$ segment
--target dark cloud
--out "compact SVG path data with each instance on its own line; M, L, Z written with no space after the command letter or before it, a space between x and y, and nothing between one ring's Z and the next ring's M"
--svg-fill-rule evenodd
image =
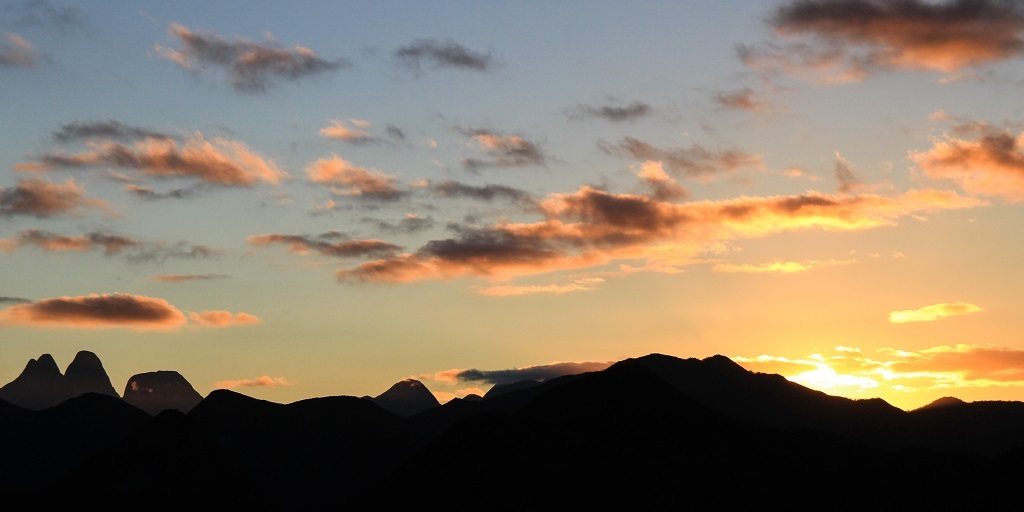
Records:
M666 169L676 175L694 178L710 178L723 172L729 172L745 166L758 167L762 165L761 157L736 150L711 151L695 143L690 148L673 148L665 149L657 148L647 143L631 137L625 137L617 145L601 141L598 145L600 149L611 155L640 160L654 160L662 162Z
M317 235L297 235L275 234L254 235L246 238L250 244L258 246L265 246L273 244L287 245L289 251L299 254L305 254L311 251L328 256L341 258L364 257L389 257L401 250L400 246L374 239L349 239L348 235L337 231L333 231Z
M490 53L482 53L471 50L453 40L440 41L428 39L420 39L395 51L394 55L401 62L412 69L420 71L424 62L431 64L433 68L448 67L467 69L484 72L492 69L495 64L494 60Z
M509 384L524 380L544 381L561 376L578 374L603 370L610 366L612 362L561 362L543 365L531 366L522 368L499 370L489 370L469 369L458 371L453 377L458 381L469 381L482 382L490 384Z
M474 186L451 180L431 185L432 189L443 197L463 197L488 201L499 199L505 199L526 204L532 204L534 200L531 194L524 190L503 185L491 184L480 186Z
M431 217L419 217L411 214L395 223L393 223L367 217L362 218L361 221L373 225L377 231L389 233L414 233L430 229L434 227L436 223Z
M193 197L199 194L208 188L201 183L185 187L172 189L165 192L159 192L151 187L132 184L125 185L125 190L138 197L150 201L166 199L185 199Z
M481 151L493 158L488 159L468 158L463 160L463 165L467 170L476 171L486 168L499 168L522 167L534 165L546 165L547 158L544 152L537 143L517 135L507 135L484 129L476 129L456 128L460 132L476 141Z
M283 47L275 41L270 40L260 43L243 38L228 39L216 34L196 32L178 24L170 24L169 33L178 39L181 45L177 50L158 45L154 46L158 55L193 73L199 73L209 66L226 69L235 90L248 93L266 92L275 80L297 80L352 66L346 59L327 60L315 54L312 50L298 45L288 48Z
M982 123L971 123L953 127L953 134L945 134L943 138L936 140L932 148L926 151L912 153L911 158L932 179L953 181L968 193L1001 198L1013 202L1024 201L1024 134L1018 134Z
M40 179L20 180L15 187L0 187L0 217L9 217L17 215L28 215L40 218L48 218L63 214L72 212L82 207L90 207L105 208L106 204L102 201L90 198L85 195L84 189L76 184L70 179L63 184L56 183Z
M16 34L5 34L5 41L0 41L0 67L10 67L33 68L46 57L44 53L38 50L33 44Z
M66 236L43 230L25 230L19 232L14 238L6 240L12 247L31 246L50 252L82 252L101 249L106 256L123 255L127 261L135 263L148 262L163 262L169 259L186 259L207 258L218 256L218 252L205 246L190 244L181 241L174 243L155 242L140 240L132 237L99 231L91 232L75 236Z
M393 139L398 140L405 140L406 136L404 132L398 127L392 124L388 124L385 128L387 135Z
M804 38L791 44L770 43L762 47L740 46L740 56L747 64L759 69L822 73L831 81L859 80L877 71L893 69L925 69L956 73L965 68L1019 57L1024 51L1024 3L1001 0L951 0L943 1L907 0L894 1L872 0L796 0L780 5L768 21L779 36Z
M128 125L112 120L97 122L74 122L62 125L60 129L51 135L57 142L64 143L85 139L112 139L124 141L148 138L165 139L170 139L174 137L164 133Z
M596 117L605 119L611 121L627 121L645 117L653 113L652 107L646 103L635 101L627 105L622 106L618 105L611 105L593 106L585 104L580 104L575 108L568 111L567 114L570 118L579 119L590 117Z
M0 311L0 323L7 324L45 327L82 328L126 327L144 330L155 329L172 329L182 326L187 320L183 313L163 299L116 293L114 294L93 294L86 296L52 298L30 303L16 305Z
M25 0L20 2L11 2L2 7L2 12L9 17L19 26L30 26L53 27L62 32L67 32L89 28L89 18L78 8L71 6L55 6L50 2L43 0Z
M0 304L10 303L17 304L21 304L30 303L33 302L29 299L15 297L10 297L0 296Z

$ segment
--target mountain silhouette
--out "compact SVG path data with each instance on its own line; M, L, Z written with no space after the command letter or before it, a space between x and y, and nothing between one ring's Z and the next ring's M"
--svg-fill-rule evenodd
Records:
M190 406L164 408L155 414L108 394L90 392L38 411L0 400L0 489L6 507L68 508L90 502L112 509L224 507L274 511L311 511L449 507L461 503L496 510L606 508L656 509L781 508L792 510L917 510L1019 510L1019 480L1024 466L1024 402L1000 401L962 402L951 397L907 413L879 399L852 400L815 391L775 375L747 371L722 355L701 359L651 354L620 361L603 370L553 378L482 397L430 404L423 383L402 381L378 397L326 396L284 404L254 398L231 390L217 390ZM56 365L42 357L25 368L26 379L53 377ZM421 405L419 412L385 407L380 398ZM159 377L185 390L186 381L175 372ZM133 378L138 391L154 384L140 374Z
M82 350L78 353L62 375L51 354L43 354L37 359L31 359L19 376L9 383L0 388L0 399L30 409L39 410L54 406L68 399L87 393L98 393L118 397L99 359L94 353Z
M174 409L184 413L188 412L204 398L197 392L187 380L176 371L162 370L137 374L131 377L126 385L123 397L125 401L147 412L152 415L156 415L167 409Z
M389 389L372 399L376 404L404 418L411 416L415 414L441 405L434 395L420 381L413 379L405 379L391 386Z

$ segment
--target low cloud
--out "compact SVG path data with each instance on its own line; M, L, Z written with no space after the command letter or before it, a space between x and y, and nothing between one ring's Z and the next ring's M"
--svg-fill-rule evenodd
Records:
M741 46L738 51L745 63L759 71L795 73L830 82L861 80L875 73L897 69L930 70L953 74L967 68L1018 58L1024 51L1024 8L1019 3L996 0L952 0L941 2L910 0L891 2L879 0L827 0L823 1L790 1L779 6L768 20L776 35L791 41L783 44L771 42L761 46Z
M449 67L484 72L491 70L495 65L495 61L490 52L485 53L472 50L452 40L441 41L430 39L421 39L394 51L394 55L402 64L419 73L424 65L429 65L434 68L440 68Z
M301 235L267 234L251 236L247 238L248 243L257 246L266 246L274 244L287 245L290 252L302 255L314 252L327 256L342 258L363 257L384 257L392 255L400 251L401 247L377 239L349 239L347 235L334 231L317 235Z
M200 312L190 312L188 316L191 321L202 326L213 327L225 327L241 325L248 325L261 323L261 319L253 315L244 312L232 313L228 311L216 310L208 310Z
M37 160L15 165L16 169L23 172L44 172L59 169L69 169L93 167L112 167L136 171L143 175L161 178L195 178L207 183L225 186L250 187L260 181L275 184L288 177L286 173L277 168L274 162L251 150L242 142L219 137L208 139L197 131L182 143L166 138L145 137L127 146L111 138L87 143L88 150L78 153L57 152L41 155Z
M186 317L182 312L163 299L119 293L113 294L93 294L85 296L53 298L12 306L0 311L0 324L36 327L69 328L129 328L139 330L163 330L176 329L186 323Z
M170 35L176 38L180 45L178 49L169 48L159 44L153 46L157 56L170 61L191 73L198 74L209 68L219 68L225 71L232 86L236 91L247 93L264 93L277 81L282 80L293 81L325 74L352 65L346 60L341 58L330 60L321 57L308 48L301 46L284 47L268 36L262 43L239 37L229 39L213 33L198 32L173 22L168 29Z
M738 150L713 151L696 144L688 148L673 148L665 149L657 148L647 143L631 137L624 137L617 145L601 141L598 147L610 155L638 160L659 161L669 171L678 177L685 177L708 180L724 172L731 172L743 167L763 167L761 155L750 155Z
M943 303L926 306L915 310L908 310L894 311L889 314L889 322L895 324L917 322L928 322L950 317L963 315L982 311L982 308L970 303L964 302L956 302L954 303Z
M630 121L649 116L653 113L653 108L647 104L639 101L635 101L626 105L612 104L596 106L592 106L587 104L580 104L566 112L571 119L600 118L613 122Z
M306 172L311 182L329 186L332 192L337 195L352 196L386 200L394 200L406 195L406 192L398 188L398 179L394 176L388 175L376 170L358 167L336 155L329 158L320 159L307 166Z
M651 197L657 200L666 201L671 201L685 198L689 195L689 191L669 176L664 170L662 162L658 161L649 160L640 165L637 175L642 181L651 191Z
M485 296L502 297L541 294L552 294L559 295L572 292L583 291L590 291L596 289L605 280L601 278L581 278L566 284L528 285L516 285L510 284L479 287L475 290L480 294Z
M264 375L253 379L225 380L215 382L214 387L219 389L239 387L267 387L290 386L295 384L282 377L272 377Z
M16 297L12 297L0 296L0 304L22 304L31 303L32 301L28 299Z
M25 246L31 246L49 252L82 252L101 249L106 256L122 255L130 262L163 262L169 259L186 259L207 258L217 256L219 252L205 246L192 244L181 241L173 243L141 240L133 237L101 231L94 231L82 235L66 236L43 230L22 230L15 237L8 239L1 239L10 250Z
M501 370L462 369L439 372L433 376L434 380L453 383L468 382L481 382L494 385L501 384L509 384L524 380L544 381L561 376L578 374L604 370L614 362L588 362L557 362L548 364Z
M162 192L160 192L151 187L132 184L126 184L124 188L128 192L137 197L147 201L155 201L167 199L188 199L200 194L207 189L207 185L201 182L185 187L175 188Z
M922 152L912 152L910 158L932 179L953 181L968 193L1000 198L1014 202L1024 200L1024 133L1017 135L983 124L975 123L954 127L954 133L965 134L969 139L947 134L941 139L935 140L932 148Z
M83 188L76 184L72 178L61 184L42 179L31 178L18 181L17 185L13 187L0 187L0 218L16 216L33 216L39 218L49 218L76 212L81 208L92 208L107 209L107 204L101 200L88 197Z
M34 68L44 59L45 55L27 40L17 34L9 33L4 36L5 41L0 41L0 67Z
M720 201L664 202L643 195L615 194L587 186L572 194L553 194L538 205L546 219L532 223L503 222L487 227L454 227L458 237L430 241L416 251L366 263L337 273L340 281L399 282L476 275L499 279L571 269L589 268L617 261L643 261L646 267L662 271L679 270L671 261L677 258L682 265L692 264L696 255L717 249L728 240L768 236L777 233L813 229L840 232L896 225L901 217L939 211L983 206L985 202L948 191L914 189L894 197L873 194L830 195L813 192L795 196L749 197Z
M327 138L344 141L355 144L364 144L377 141L378 139L370 135L366 130L370 123L362 120L351 119L346 122L336 120L332 120L330 125L321 129L320 134Z

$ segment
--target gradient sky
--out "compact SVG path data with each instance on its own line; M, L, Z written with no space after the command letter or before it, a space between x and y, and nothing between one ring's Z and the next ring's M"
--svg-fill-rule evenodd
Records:
M682 357L728 356L750 370L776 373L829 394L884 400L908 410L947 395L967 400L1024 400L1024 101L1024 4L991 0L926 2L921 0L557 2L245 2L67 2L33 0L0 3L0 382L13 381L29 360L50 352L63 370L80 349L97 353L119 392L134 373L176 369L203 395L221 386L280 403L328 395L375 396L403 378L418 378L442 400L486 391L493 383L603 368L614 361L656 352Z

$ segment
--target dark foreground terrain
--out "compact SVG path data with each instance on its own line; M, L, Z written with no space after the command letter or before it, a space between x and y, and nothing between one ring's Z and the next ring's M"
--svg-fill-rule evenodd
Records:
M915 411L902 411L881 400L850 400L813 391L772 374L750 373L723 356L692 360L653 354L613 364L606 370L496 389L483 398L416 407L414 394L369 397L331 396L278 405L226 390L214 391L185 412L171 408L153 415L114 394L87 392L39 410L0 401L0 502L5 510L95 508L110 510L198 509L263 510L394 510L398 507L510 510L628 507L633 510L771 508L830 510L1022 510L1020 484L1024 475L1024 403L945 400Z

